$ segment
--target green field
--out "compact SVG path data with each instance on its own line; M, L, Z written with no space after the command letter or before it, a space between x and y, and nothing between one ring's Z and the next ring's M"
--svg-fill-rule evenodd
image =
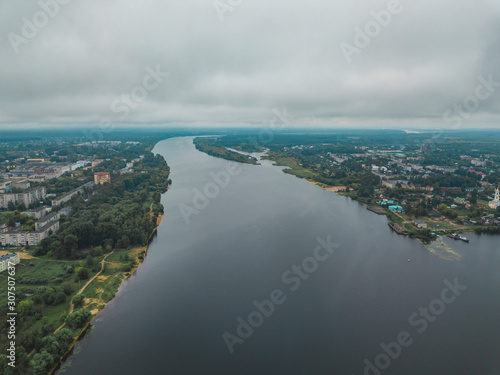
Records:
M24 343L24 348L21 352L26 351L28 361L34 357L32 351L40 346L42 338L53 335L54 331L64 324L70 310L72 299L89 280L101 270L101 262L105 255L92 257L92 265L88 266L89 259L81 260L53 260L46 257L23 259L16 267L15 279L16 283L15 288L18 315L17 330L17 340ZM84 309L95 315L114 297L122 281L132 273L144 259L145 247L133 247L135 248L115 250L106 260L103 272L92 281L81 294L84 298L82 305L75 306L75 310ZM6 352L6 323L3 319L1 328L0 345L2 352ZM0 302L1 306L7 306L8 296L6 288L0 288ZM90 270L88 277L83 279L75 272L80 266ZM31 311L20 312L23 301L34 301ZM5 271L0 274L0 285L7 285L8 273ZM73 338L81 332L82 327L69 327ZM66 350L62 347L60 355Z
M289 168L284 170L284 172L294 175L301 178L310 179L314 179L318 174L310 170L299 165L295 159L293 158L277 152L269 151L263 159L275 161L275 165L280 166L285 166Z

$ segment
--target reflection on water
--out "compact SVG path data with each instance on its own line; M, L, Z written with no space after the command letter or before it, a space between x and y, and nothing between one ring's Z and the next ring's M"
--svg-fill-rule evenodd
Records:
M193 205L194 189L201 191L213 180L211 176L226 170L229 162L196 151L191 138L177 138L159 142L154 150L165 157L171 168L172 187L162 197L165 215L146 257L136 273L122 285L114 300L100 313L94 329L78 346L82 350L71 358L72 364L63 373L67 375L109 374L188 375L198 374L237 375L362 375L365 371L365 360L373 361L381 351L381 345L393 342L402 331L413 327L407 319L422 307L433 306L432 302L441 295L445 280L457 280L468 289L417 337L381 375L496 375L500 366L500 237L469 235L470 244L444 238L426 248L419 241L397 235L388 228L386 218L367 211L364 206L285 173L268 163L241 166L242 172L232 177L218 195L187 224L179 209L180 205ZM268 299L275 288L286 290L287 300L231 354L222 338L225 331L236 335L239 317L246 321L255 308L254 302ZM317 238L328 238L342 246L313 273L304 274L300 289L290 293L281 279L284 272L303 265L317 245Z

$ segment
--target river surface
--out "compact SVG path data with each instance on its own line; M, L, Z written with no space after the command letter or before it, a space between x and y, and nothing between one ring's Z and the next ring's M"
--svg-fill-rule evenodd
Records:
M443 246L431 251L415 240L397 235L388 228L386 218L367 211L362 205L284 173L268 162L257 166L236 164L196 151L191 138L174 138L159 142L153 151L164 156L171 168L172 187L161 197L166 213L145 260L135 275L122 284L116 296L97 317L92 331L78 344L74 355L59 373L67 375L127 374L302 375L371 375L386 374L409 375L500 375L500 237L469 235L470 244L445 238ZM210 196L194 202L198 190ZM219 188L214 181L214 175L219 175Z

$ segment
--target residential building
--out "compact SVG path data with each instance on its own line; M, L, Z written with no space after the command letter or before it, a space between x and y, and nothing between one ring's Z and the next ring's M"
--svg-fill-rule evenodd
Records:
M20 262L20 258L18 253L10 253L12 254L7 254L0 256L0 273L4 271L8 268L10 262L12 264L17 264Z
M52 233L56 232L59 228L59 221L49 221L43 226L34 231L3 230L0 234L0 244L3 246L33 246L37 244L42 240L47 237Z
M91 181L87 183L62 195L62 196L55 198L52 201L52 207L55 207L60 205L68 201L74 196L78 194L82 194L84 190L85 187L90 187L94 186L94 183L95 182Z
M94 182L96 185L99 184L110 183L111 181L111 177L109 172L101 172L99 173L94 173Z
M9 203L11 202L15 204L19 204L23 203L26 207L30 204L43 199L46 197L46 189L43 185L42 187L33 188L26 191L22 193L6 193L0 194L0 208L7 208Z
M418 219L414 219L413 222L413 223L417 228L421 229L426 228L428 227L426 223L423 221Z
M97 160L92 160L91 165L92 168L96 167L98 165L104 161L105 160L99 159Z
M60 216L60 213L58 212L53 212L43 217L35 223L35 226L36 230L39 230L50 222L59 220Z
M22 214L24 214L33 218L36 220L38 220L42 218L50 208L50 207L43 206L36 209L31 210L22 212Z
M72 207L68 206L69 207L65 207L59 210L60 215L70 216L72 212Z

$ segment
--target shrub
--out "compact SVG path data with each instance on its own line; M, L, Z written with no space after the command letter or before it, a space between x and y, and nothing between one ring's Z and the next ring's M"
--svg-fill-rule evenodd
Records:
M87 269L83 267L78 267L76 270L77 275L80 280L83 280L88 278L89 277L89 273Z
M125 264L122 268L122 271L125 272L129 272L131 271L131 267L128 263L126 266Z
M81 309L68 315L65 320L69 327L74 329L75 328L80 328L84 326L89 320L91 318L91 314L88 310L82 309Z
M82 305L84 300L84 296L81 294L77 294L79 295L75 295L72 300L72 303L77 307Z

